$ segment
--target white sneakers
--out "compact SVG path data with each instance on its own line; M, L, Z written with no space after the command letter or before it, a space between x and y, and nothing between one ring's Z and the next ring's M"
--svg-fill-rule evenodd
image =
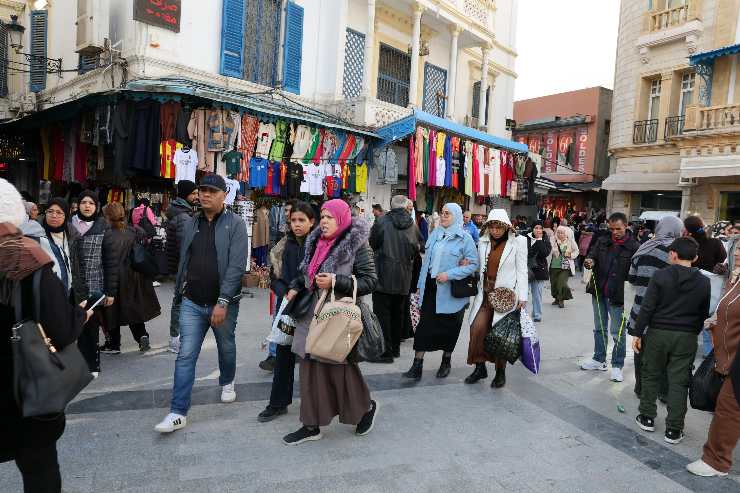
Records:
M623 376L622 369L620 368L612 368L611 375L611 381L616 382L623 382L624 378Z
M178 354L180 349L180 336L170 337L170 338L169 349L169 351L175 354Z
M687 465L686 468L688 471L695 475L705 477L712 477L716 476L720 477L724 477L728 475L728 473L722 472L715 469L711 466L705 463L703 460L700 459Z
M187 423L187 417L174 413L169 413L160 423L155 426L155 431L162 433L170 433L174 431L185 427Z
M583 370L606 371L608 370L606 363L602 363L591 359L584 362L579 366Z
M221 396L221 402L226 403L231 403L235 401L237 396L235 390L234 382L232 382L223 386Z

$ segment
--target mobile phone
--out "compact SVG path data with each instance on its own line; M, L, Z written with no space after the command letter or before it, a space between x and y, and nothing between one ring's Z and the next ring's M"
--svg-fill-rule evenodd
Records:
M106 297L104 293L103 295L99 296L101 297L91 305L90 304L90 300L88 300L87 304L85 309L88 310L94 309L95 307L105 300Z

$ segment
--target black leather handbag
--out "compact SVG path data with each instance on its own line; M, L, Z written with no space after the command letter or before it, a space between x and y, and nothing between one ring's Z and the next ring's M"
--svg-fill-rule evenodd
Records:
M359 301L357 303L361 310L361 316L363 324L363 330L351 354L353 362L369 361L370 362L376 361L386 352L384 335L378 318L366 303Z
M296 294L294 298L287 304L283 312L284 315L288 315L295 320L303 318L309 313L314 299L314 292L306 288L304 288Z
M689 399L692 408L703 411L714 412L719 394L724 381L725 377L715 371L716 361L713 350L703 361L692 377L691 384L689 390Z
M34 318L29 320L23 320L21 285L17 283L14 290L14 299L16 323L11 329L11 343L13 356L14 378L13 385L15 399L24 417L33 417L63 413L67 405L93 378L85 361L76 344L70 344L60 350L55 347L47 336L40 322L40 281L41 273L38 269L33 275L33 288Z
M129 257L131 268L135 271L150 277L156 277L159 273L159 268L155 258L146 246L136 242L133 246L130 252Z
M479 275L477 272L472 275L463 279L450 281L451 295L456 298L468 298L472 296L476 296L478 292Z

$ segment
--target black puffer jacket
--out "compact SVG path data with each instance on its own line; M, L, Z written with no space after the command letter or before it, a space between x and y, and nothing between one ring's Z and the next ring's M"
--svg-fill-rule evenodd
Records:
M551 245L548 235L543 233L543 237L536 242L531 235L527 235L528 253L528 264L535 264L532 268L536 280L544 281L549 279L549 275L547 262L547 258L551 251Z
M587 258L593 260L594 264L592 268L593 274L587 288L587 293L594 295L596 294L594 283L598 283L599 290L598 295L601 300L605 296L612 305L619 306L624 306L624 284L628 279L632 256L639 248L639 244L628 231L624 244L616 245L611 236L602 236L589 249Z
M414 259L419 252L421 236L410 215L404 208L398 208L377 219L371 230L369 243L375 254L375 265L377 270L378 280L376 291L389 294L408 294L413 276Z
M272 280L271 287L276 296L281 299L286 294L296 280L302 279L300 273L299 267L305 252L304 247L305 243L299 243L295 236L292 232L288 232L284 239L281 258L281 267Z
M184 199L178 197L171 202L166 212L168 220L166 224L166 250L168 270L171 275L176 275L179 263L181 241L183 237L185 224L193 214L193 207Z

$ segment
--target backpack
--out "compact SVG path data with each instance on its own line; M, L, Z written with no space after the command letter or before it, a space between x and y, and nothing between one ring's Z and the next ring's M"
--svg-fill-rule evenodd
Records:
M356 305L357 295L357 279L352 276L354 286L352 298L346 297L336 300L334 291L335 285L335 278L332 279L332 286L330 290L325 290L318 301L309 328L306 344L306 353L313 357L336 363L344 363L360 337L363 330L363 326L360 307ZM330 302L326 302L327 295L330 291Z

